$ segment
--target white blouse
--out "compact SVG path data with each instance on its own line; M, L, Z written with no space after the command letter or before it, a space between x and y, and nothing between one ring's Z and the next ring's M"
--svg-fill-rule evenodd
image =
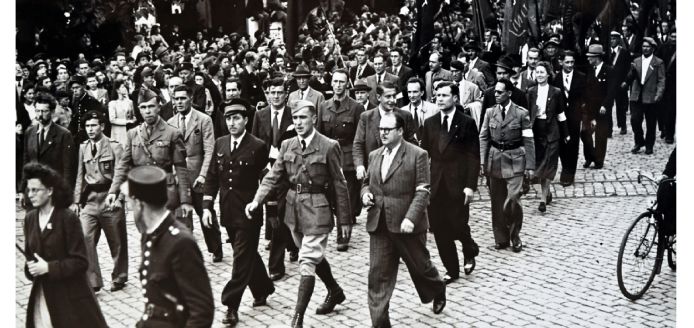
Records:
M537 89L538 91L536 103L538 110L536 118L539 119L546 119L546 107L548 98L549 84L542 86L538 84Z

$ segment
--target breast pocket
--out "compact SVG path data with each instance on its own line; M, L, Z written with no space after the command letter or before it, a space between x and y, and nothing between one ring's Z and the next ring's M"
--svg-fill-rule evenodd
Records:
M102 174L108 179L113 179L113 174L115 163L115 159L111 156L108 156L100 158L99 163L101 171Z
M151 149L153 148L153 157L158 160L163 162L166 161L170 160L170 142L168 141L157 141L154 143L154 147L149 147Z
M308 164L309 162L308 168L312 174L321 175L327 174L327 166L326 159L325 155L313 155L315 156L310 156L308 159Z

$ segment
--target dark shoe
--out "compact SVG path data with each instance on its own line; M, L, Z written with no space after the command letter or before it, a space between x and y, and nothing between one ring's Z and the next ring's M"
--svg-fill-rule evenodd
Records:
M598 164L596 163L594 167L594 169L601 169L603 168L603 164Z
M653 154L653 149L651 148L646 148L645 154L648 155Z
M459 276L452 276L447 273L443 276L443 282L447 285L453 282L458 279L459 279Z
M438 295L434 298L433 303L433 310L434 314L440 314L443 310L445 308L446 302L446 298L445 287L444 290Z
M664 139L666 138L665 133L666 132L662 131L661 130L660 139Z
M583 164L583 168L589 168L591 166L592 162L593 161L587 161Z
M225 315L225 317L222 321L222 323L231 327L235 327L239 320L238 315L238 311L236 310L228 309Z
M474 258L470 258L472 259L464 259L464 269L465 275L469 275L474 271L476 264L476 262Z
M518 237L516 237L513 241L513 252L515 252L517 253L521 251L523 247L521 239Z
M274 274L270 274L270 279L273 281L277 281L281 279L285 276L285 273L272 273Z
M672 144L674 143L674 139L667 139L665 140L666 144Z
M622 127L620 131L620 135L626 135L627 133L626 127Z
M567 187L572 185L573 183L573 181L560 181L560 185L564 186L562 187Z
M252 307L256 307L263 306L267 305L267 297L270 295L266 295L254 300L252 304Z
M546 211L546 206L544 202L540 202L538 209L540 212L545 213Z
M303 319L304 315L303 313L295 312L295 313L292 319L291 326L289 327L296 328L303 328Z
M337 241L337 251L342 252L344 252L348 250L349 246L349 242L347 239L340 236L338 236Z
M96 287L94 288L93 289L94 293L96 294L100 292L102 288L100 287Z
M497 250L505 249L510 246L508 242L503 242L505 243L496 243L494 247Z
M222 262L223 254L223 253L221 250L213 255L213 262L216 263Z
M113 292L121 290L124 288L125 283L119 283L116 282L112 283L110 291Z
M265 250L270 250L272 247L272 241L271 241L265 246Z
M332 312L337 304L340 304L346 300L345 294L342 289L338 286L335 291L328 290L328 293L324 301L316 310L316 314L327 314Z
M290 262L296 262L298 259L298 252L296 251L290 251L289 254L289 258Z
M639 152L642 146L639 145L635 145L631 150L631 152L635 154Z
M548 206L552 201L552 195L550 191L547 196L546 203Z

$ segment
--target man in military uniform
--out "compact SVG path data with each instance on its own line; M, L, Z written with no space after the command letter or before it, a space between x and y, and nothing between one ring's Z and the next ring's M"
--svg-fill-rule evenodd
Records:
M74 197L75 203L71 208L79 216L83 230L89 263L87 275L93 289L98 292L103 286L103 282L96 249L102 228L106 237L114 264L112 275L111 291L121 290L128 279L128 259L127 236L125 214L122 207L123 195L119 195L112 207L107 206L104 201L112 182L115 167L122 157L123 149L119 143L103 135L103 131L107 118L102 114L96 111L88 111L82 118L81 128L86 131L89 139L80 145L79 150L77 177Z
M529 111L510 101L511 93L514 88L511 82L507 78L502 78L495 85L496 106L486 109L486 113L479 137L480 141L481 167L490 181L490 191L493 231L496 244L495 249L503 249L509 247L509 239L513 244L513 251L519 253L522 249L522 242L519 236L523 219L523 209L520 200L521 188L524 174L528 174L531 180L534 174L535 162L535 147Z
M81 117L88 111L94 110L108 116L107 108L100 102L88 94L85 89L86 81L85 77L76 75L70 78L68 82L68 87L73 92L73 97L71 101L72 117L68 129L73 136L75 144L80 144L88 139L86 132L80 128ZM110 121L105 123L103 134L110 137L111 126Z
M125 181L129 169L133 167L152 165L162 168L167 174L166 182L168 198L167 210L181 212L175 214L176 218L182 221L192 232L192 219L187 215L193 211L186 159L186 151L181 131L167 123L159 117L159 100L154 92L147 90L139 95L139 110L145 122L137 127L128 131L122 159L117 165L111 186L106 201L109 207L113 207L117 197L119 187ZM176 175L174 176L173 169L175 165ZM180 211L177 210L180 205Z
M262 207L253 212L249 221L244 212L244 207L256 193L262 171L268 163L268 150L263 141L245 132L251 105L245 100L238 98L223 101L219 108L223 110L230 135L219 138L216 142L210 167L207 173L203 203L204 213L201 220L204 225L211 225L213 218L212 210L215 196L220 192L220 214L221 222L230 237L234 254L232 276L222 292L222 303L229 308L222 323L234 326L239 321L238 310L244 290L249 287L255 299L253 303L253 307L265 305L268 296L274 292L274 286L268 275L262 259L258 252L259 236L263 221Z
M332 76L333 97L321 103L318 108L318 120L316 129L320 133L338 142L343 154L342 170L346 179L351 202L350 207L352 210L351 217L353 218L352 222L356 222L356 217L361 213L361 207L359 194L361 187L359 180L357 178L352 153L352 148L360 116L365 110L363 106L352 99L347 94L346 89L348 81L348 72L344 69L337 69ZM343 236L340 229L338 227L337 246L337 250L343 252L348 250L349 244L349 236Z
M316 310L317 315L331 313L336 304L342 303L345 299L344 293L333 277L330 266L324 256L329 235L334 225L333 215L335 215L344 236L351 236L351 216L347 183L342 172L342 153L338 142L330 139L315 131L316 113L315 105L309 101L301 100L292 105L292 117L298 138L292 138L282 143L277 159L271 170L264 178L252 202L246 206L246 215L251 218L251 214L262 204L268 200L268 194L282 184L289 184L286 200L285 222L291 230L294 241L300 249L299 256L301 276L297 301L291 327L302 327L304 314L314 289L316 274L325 283L328 293L324 302Z
M142 295L145 306L144 313L136 326L140 328L153 327L212 327L214 314L214 303L210 283L199 248L195 239L184 225L176 220L167 208L170 174L155 166L139 166L131 170L122 189L132 210L135 223L142 235L141 241L142 261L139 270L142 288Z

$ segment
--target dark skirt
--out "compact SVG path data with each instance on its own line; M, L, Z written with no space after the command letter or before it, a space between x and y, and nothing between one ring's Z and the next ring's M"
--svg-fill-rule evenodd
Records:
M553 180L556 174L558 166L559 151L559 140L548 142L547 137L547 119L535 119L533 128L533 132L535 143L536 164L535 177L539 179L546 179Z

